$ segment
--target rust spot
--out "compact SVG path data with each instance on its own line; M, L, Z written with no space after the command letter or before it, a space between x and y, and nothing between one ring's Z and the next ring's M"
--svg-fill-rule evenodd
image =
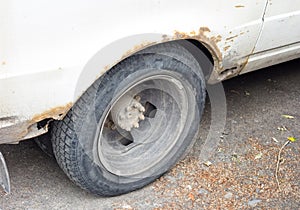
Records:
M111 66L109 65L104 66L104 69L103 69L105 72L111 68Z
M231 46L226 46L222 49L225 51L227 51L230 47Z
M236 5L235 8L244 8L246 6L242 5Z
M222 37L219 35L216 37L211 37L211 40L216 43L220 42Z
M233 36L226 38L226 41L232 40L233 39L237 37L238 37L238 35L234 35L236 36Z
M213 70L209 80L207 81L210 83L214 83L219 80L219 75L223 68L222 63L222 58L223 56L217 44L223 39L220 35L216 36L209 36L211 31L208 27L200 27L198 31L198 32L193 31L189 33L182 32L178 31L175 31L174 34L173 40L182 39L194 39L202 43L210 52L213 58L214 62L214 70Z
M22 130L18 135L16 139L18 139L18 141L22 140L26 136L28 135L30 131L30 127L36 123L48 118L57 119L55 120L63 119L63 118L71 108L73 105L72 101L64 106L60 106L52 108L40 114L35 115L32 119L26 122L26 128L22 129Z
M190 35L195 36L197 34L194 30L190 32Z
M40 114L34 116L31 121L33 123L31 124L38 122L47 118L60 119L62 119L70 109L73 105L73 103L69 102L71 103L66 104L65 106L61 106L50 109Z
M222 64L222 54L218 46L218 42L222 41L222 39L221 35L214 36L210 36L210 34L211 30L207 27L200 27L198 31L194 30L190 32L183 32L176 30L174 32L173 36L165 35L167 34L162 35L161 40L159 41L146 41L133 47L133 48L124 53L122 56L115 64L128 57L135 53L148 47L157 44L169 41L171 41L183 39L193 39L198 41L202 43L210 52L213 58L214 62L215 70L213 71L219 72L223 69ZM109 69L112 65L105 67L104 71L103 73Z
M200 27L198 31L192 31L189 33L182 32L178 31L174 31L174 35L173 40L182 39L193 39L197 40L206 46L211 53L215 62L215 63L219 63L222 59L222 54L217 45L217 43L221 41L222 37L219 35L215 37L216 36L209 37L208 34L212 31L207 27Z
M211 31L208 27L200 27L198 31L194 30L188 33L182 32L175 30L173 36L174 37L171 37L167 35L166 34L162 35L162 40L160 41L154 42L146 41L133 47L133 48L124 53L117 63L135 53L146 48L155 44L176 40L183 39L194 39L199 41L210 51L217 66L222 60L222 54L220 50L216 44L222 40L222 38L220 35L216 36L212 36L210 37L208 36ZM107 67L105 67L104 72L110 68L111 66Z
M207 27L200 27L199 32L205 33L206 32L211 32L211 30Z

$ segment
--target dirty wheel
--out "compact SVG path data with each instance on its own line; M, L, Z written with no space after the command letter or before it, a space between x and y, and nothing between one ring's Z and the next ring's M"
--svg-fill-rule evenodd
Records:
M157 53L144 53L131 56L114 67L93 84L74 106L63 121L55 122L52 131L52 139L55 156L60 166L72 181L81 187L95 194L106 196L120 195L138 189L150 183L167 171L177 162L192 144L199 128L200 118L204 104L205 94L203 78L198 69L194 69L184 63L180 59ZM181 56L185 59L193 56L182 47ZM175 43L173 47L180 48Z

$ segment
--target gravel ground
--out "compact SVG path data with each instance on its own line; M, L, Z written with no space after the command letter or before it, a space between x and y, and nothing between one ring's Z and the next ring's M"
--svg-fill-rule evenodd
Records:
M215 154L210 158L211 166L199 163L198 156L201 149L201 140L205 138L209 127L210 117L209 101L204 114L199 138L190 154L168 173L152 184L141 190L113 198L99 198L85 192L73 185L62 172L54 160L43 154L32 140L22 142L18 145L1 145L0 149L6 158L11 177L12 191L11 195L1 196L0 205L1 209L300 209L300 203L300 141L288 144L282 151L278 174L278 178L281 190L279 191L275 176L278 152L289 136L300 138L300 60L296 60L255 72L240 76L224 82L228 108L226 126ZM293 119L283 118L284 114L292 115Z

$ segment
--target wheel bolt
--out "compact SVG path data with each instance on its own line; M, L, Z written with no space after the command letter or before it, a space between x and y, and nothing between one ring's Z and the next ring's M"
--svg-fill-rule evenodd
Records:
M135 108L138 108L138 104L137 103L133 103L133 105L131 105Z
M133 127L138 128L139 126L139 125L136 121L133 125Z
M114 123L111 127L112 130L116 130L116 128L117 128L115 124Z
M141 98L139 95L137 95L133 98L137 101L140 102Z
M143 114L142 113L139 117L140 120L144 120L145 118Z

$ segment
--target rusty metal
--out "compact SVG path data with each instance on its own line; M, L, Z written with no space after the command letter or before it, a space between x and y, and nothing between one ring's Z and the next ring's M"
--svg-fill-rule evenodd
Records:
M28 139L45 133L48 131L48 124L45 125L45 127L39 129L37 126L37 123L43 120L48 118L57 120L62 119L68 111L69 111L73 104L69 103L64 106L61 106L55 107L44 112L36 115L31 119L29 120L23 120L17 117L13 117L3 118L0 119L0 134L1 138L0 140L0 144L7 143L16 143L22 140Z

